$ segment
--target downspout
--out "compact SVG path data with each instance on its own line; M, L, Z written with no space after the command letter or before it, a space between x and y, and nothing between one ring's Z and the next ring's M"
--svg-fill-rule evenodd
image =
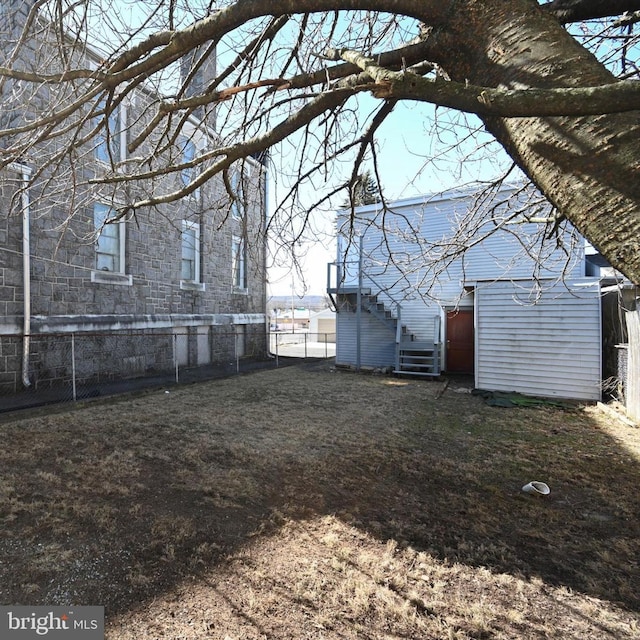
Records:
M263 178L263 208L262 223L263 227L261 232L262 240L262 277L263 285L262 289L263 299L263 307L265 322L265 343L266 355L271 356L271 343L270 320L268 305L268 300L267 255L268 248L267 235L267 230L269 222L269 187L267 163L268 161L268 152L265 153L264 163L261 163L261 175ZM276 363L277 361L277 341L276 343ZM277 316L276 318L276 331L277 329Z
M31 387L31 383L29 379L29 365L31 321L30 252L30 199L28 186L31 173L30 167L20 164L12 164L11 168L20 173L22 182L21 189L22 230L23 274L23 296L24 300L23 313L23 342L22 365L22 382L25 388Z
M361 333L362 329L361 325L362 319L362 298L363 276L362 268L363 266L363 258L362 254L363 244L363 237L361 234L358 238L358 285L356 297L357 301L356 318L356 332L356 371L361 371Z

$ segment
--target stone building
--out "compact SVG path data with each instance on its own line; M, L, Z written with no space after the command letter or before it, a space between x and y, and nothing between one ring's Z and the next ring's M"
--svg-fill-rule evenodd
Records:
M183 164L183 169L146 176L132 183L101 181L101 176L118 176L119 168L136 162L128 150L149 123L158 94L142 85L125 95L106 117L101 111L107 97L99 97L85 108L86 119L79 133L53 131L51 136L24 147L27 151L0 169L0 391L7 393L68 383L70 378L82 384L150 375L180 367L205 366L249 356L260 357L266 354L265 201L265 170L262 163L251 158L230 168L226 186L221 177L212 178L180 199L137 209L127 215L125 205L150 195L174 191L191 184L205 165L186 167L193 158L217 147L213 113L204 109L182 116L179 128L144 138L136 155L164 162L164 166ZM5 59L18 52L16 66L28 71L55 67L59 42L49 41L41 22L36 35L14 48L32 2L1 1L0 6L0 35ZM74 98L73 89L38 86L31 88L6 77L1 85L0 130L33 120ZM100 64L97 55L73 45L64 52L89 67ZM202 82L215 75L215 52L209 52L193 81ZM0 139L2 150L17 144L15 138Z

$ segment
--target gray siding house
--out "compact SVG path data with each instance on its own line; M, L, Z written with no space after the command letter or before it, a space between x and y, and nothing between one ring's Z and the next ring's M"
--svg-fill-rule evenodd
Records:
M475 388L551 397L597 400L601 398L602 362L601 279L599 269L589 268L594 250L570 228L555 232L541 245L539 239L553 227L545 223L551 208L541 199L514 188L503 188L485 201L466 190L396 201L384 209L377 203L338 213L338 260L330 266L328 290L337 308L337 365L359 368L380 368L400 375L437 376L444 372L474 375Z
M127 161L127 144L142 132L153 112L149 107L157 97L142 85L121 102L108 121L109 136L98 134L52 164L49 159L68 141L61 137L36 143L26 155L0 169L0 392L5 394L68 383L72 375L82 384L150 375L180 367L205 366L249 356L266 356L265 197L265 167L251 158L231 168L228 177L237 197L230 197L222 178L211 180L180 200L136 211L135 215L115 219L115 210L125 201L158 191L168 192L191 182L197 173L190 168L124 186L98 184L93 180ZM183 163L217 146L212 113L183 118L180 130L163 151ZM36 90L27 100L4 81L0 110L4 128L44 113L55 96L53 90ZM4 2L0 20L5 48L15 42L31 2ZM23 69L38 69L43 57L50 63L53 55L46 40L21 49ZM71 51L89 66L94 62L90 50ZM205 74L215 74L214 54L200 67ZM86 131L95 125L95 118L87 117Z

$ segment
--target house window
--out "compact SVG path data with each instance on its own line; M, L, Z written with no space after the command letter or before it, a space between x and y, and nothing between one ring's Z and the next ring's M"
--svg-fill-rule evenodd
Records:
M180 65L181 80L183 84L185 97L192 97L201 94L204 90L204 73L202 64L200 59L202 52L197 49L190 52L181 58Z
M182 155L182 164L186 164L191 162L195 159L196 153L196 146L193 140L186 138L179 138L179 144ZM182 169L181 174L182 185L187 186L191 183L195 176L195 166Z
M183 281L192 282L200 282L200 227L199 223L191 221L182 221L182 231L181 240L182 246L181 269L181 277Z
M245 210L244 193L242 174L242 172L238 169L231 171L230 180L230 184L233 196L234 196L231 205L231 209L232 217L239 220L244 219Z
M94 226L97 236L96 245L96 270L114 273L124 273L124 235L125 231L123 222L107 222L115 217L115 212L110 206L100 203L94 203Z
M234 289L241 290L247 290L246 269L246 247L243 239L234 235L232 245L232 280Z
M125 159L126 139L126 133L124 120L125 114L125 110L122 104L113 105L111 112L106 117L106 128L104 124L104 116L100 116L94 119L94 126L101 126L96 135L96 145L94 151L96 160L105 163L116 163ZM105 110L107 103L104 98L99 105L99 109Z

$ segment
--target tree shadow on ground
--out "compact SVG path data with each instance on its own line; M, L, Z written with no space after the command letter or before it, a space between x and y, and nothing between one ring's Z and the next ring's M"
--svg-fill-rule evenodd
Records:
M595 421L593 411L486 407L480 399L434 383L401 383L388 378L335 373L324 364L201 385L169 393L157 392L124 401L95 403L75 411L44 414L0 425L5 446L1 458L3 473L0 495L4 526L0 540L0 598L11 604L103 604L111 617L171 589L181 581L206 574L255 538L276 533L283 522L330 514L375 538L427 553L440 560L541 580L616 603L631 611L640 612L640 514L637 492L640 482L640 465L636 456ZM522 493L521 486L531 480L544 480L553 491L544 499Z

